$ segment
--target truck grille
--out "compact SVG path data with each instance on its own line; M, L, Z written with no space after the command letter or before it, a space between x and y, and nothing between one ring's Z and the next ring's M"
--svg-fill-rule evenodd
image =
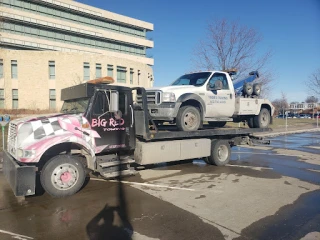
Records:
M158 105L161 104L161 91L148 91L146 92L147 96L147 103L150 104L154 104ZM137 102L138 104L142 104L142 97L141 95L137 95Z
M7 151L14 156L15 156L16 152L17 133L17 125L11 122L9 124L8 138L7 143Z

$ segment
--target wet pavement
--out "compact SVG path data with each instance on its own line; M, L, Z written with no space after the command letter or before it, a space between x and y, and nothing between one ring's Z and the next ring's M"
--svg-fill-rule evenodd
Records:
M233 147L230 165L219 167L206 165L202 160L186 161L173 164L160 164L139 171L136 176L125 178L123 184L92 177L85 187L76 195L63 199L51 198L48 194L40 192L38 196L28 197L24 201L14 197L1 172L0 175L0 239L198 239L320 239L320 132L315 132L274 137L270 146L242 147Z

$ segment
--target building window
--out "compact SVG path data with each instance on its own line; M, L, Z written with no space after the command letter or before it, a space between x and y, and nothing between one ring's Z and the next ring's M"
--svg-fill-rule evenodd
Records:
M17 66L17 60L11 60L11 78L13 79L17 79L18 75Z
M126 71L127 73L126 67L117 66L117 82L122 83L126 83Z
M3 59L0 59L0 78L3 78Z
M96 78L101 78L102 74L101 73L101 64L97 63L96 64Z
M133 78L134 72L132 68L130 68L130 84L133 84Z
M83 66L84 70L84 80L90 80L90 63L86 62L85 61Z
M109 65L108 63L107 68L107 76L113 77L113 65Z
M55 61L49 61L49 79L55 79Z
M49 92L49 109L56 109L56 90L54 89L50 89Z
M4 107L4 103L5 99L4 94L4 89L0 89L0 109L3 109Z
M140 85L140 77L141 73L139 69L138 71L138 85Z
M12 109L18 109L18 89L13 89L12 92Z

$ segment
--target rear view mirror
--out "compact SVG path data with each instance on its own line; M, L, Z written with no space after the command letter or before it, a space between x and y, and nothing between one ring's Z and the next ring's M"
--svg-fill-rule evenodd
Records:
M116 91L111 91L110 98L109 112L118 112L119 110L119 93Z

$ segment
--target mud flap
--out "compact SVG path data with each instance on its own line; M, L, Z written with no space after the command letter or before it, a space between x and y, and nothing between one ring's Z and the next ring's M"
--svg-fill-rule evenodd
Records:
M3 172L5 177L9 183L16 197L17 196L24 196L33 195L35 194L36 178L36 167L34 166L21 166L15 161L11 155L10 155L5 151L4 150L3 157Z

